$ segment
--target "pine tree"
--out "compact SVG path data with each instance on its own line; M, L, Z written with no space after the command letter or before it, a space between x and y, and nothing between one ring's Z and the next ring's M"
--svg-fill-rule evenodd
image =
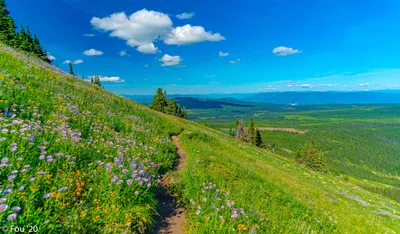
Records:
M28 48L27 52L31 52L30 53L34 52L34 41L32 35L28 26L26 28L26 34L28 46Z
M179 109L179 108L174 99L172 99L168 101L168 104L166 108L164 109L166 109L166 113L170 115L177 116L178 116L180 110Z
M71 61L69 64L69 73L74 76L75 76L72 65ZM92 83L94 83L94 79L92 77Z
M257 129L256 131L254 143L257 147L262 147L263 145L263 143L260 131Z
M310 143L305 145L302 150L297 152L295 156L295 158L298 162L307 166L315 170L322 171L326 171L326 165L324 160L323 153L318 151L316 141L314 137L313 137Z
M168 104L166 98L165 94L161 88L158 88L156 92L156 94L153 98L152 104L150 106L151 109L161 112L165 113L165 110Z
M0 0L0 41L11 46L15 46L16 42L16 32L15 34L16 27L14 23L14 21L10 15L9 16L10 12L7 9L6 5L5 0Z
M255 140L256 134L254 123L252 118L250 118L250 123L249 121L248 130L250 144L251 142L253 145Z
M34 34L33 43L32 53L36 56L42 59L42 60L46 60L47 58L46 54L43 50L40 44L39 38L35 35Z
M24 28L22 24L18 35L18 48L19 48L25 51L29 51L30 44L29 46L29 40L26 33Z

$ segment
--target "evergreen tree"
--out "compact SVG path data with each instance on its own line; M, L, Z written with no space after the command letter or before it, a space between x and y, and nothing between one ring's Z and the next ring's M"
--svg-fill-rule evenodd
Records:
M70 61L69 66L69 73L74 76L75 76L73 69L72 63ZM94 82L93 76L91 80L92 82L93 84Z
M263 145L263 143L260 131L257 129L256 131L254 143L257 147L262 147Z
M28 26L26 28L26 34L28 46L28 48L27 52L31 52L30 53L34 52L34 41L32 35Z
M40 44L39 38L35 35L34 34L33 43L33 48L32 53L36 56L46 61L47 59L49 63L50 61L47 57L45 52L43 50Z
M153 98L152 104L150 106L151 109L161 112L165 113L165 110L168 104L166 98L165 94L161 88L158 88L156 92L156 94Z
M15 34L16 27L14 23L14 21L10 15L9 16L10 12L7 9L6 5L5 0L0 0L0 41L6 44L11 46L15 46L16 42L16 32Z
M248 129L249 139L250 143L254 144L255 143L254 140L255 142L256 133L254 123L252 118L250 118L250 123L249 121Z
M29 40L26 33L24 28L22 24L18 35L18 48L19 48L25 51L29 51L30 45Z
M168 101L168 104L166 108L164 109L166 109L166 113L170 115L177 116L178 116L180 110L178 109L180 109L178 105L176 103L174 99L172 99Z
M298 162L307 166L315 170L322 171L326 171L326 167L325 162L323 157L323 153L318 151L316 141L314 137L313 137L310 143L305 145L301 151L296 152L295 158Z

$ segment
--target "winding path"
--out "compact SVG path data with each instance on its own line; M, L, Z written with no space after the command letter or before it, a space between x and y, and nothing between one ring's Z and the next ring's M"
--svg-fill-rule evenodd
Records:
M156 221L156 225L154 229L150 234L183 234L188 233L184 229L186 222L186 216L184 210L182 206L174 195L167 189L169 182L165 176L164 176L160 187L157 196L157 198L160 204L157 210L160 216ZM177 136L172 136L171 138L174 144L177 151L179 157L178 162L174 170L182 170L186 155L180 144Z

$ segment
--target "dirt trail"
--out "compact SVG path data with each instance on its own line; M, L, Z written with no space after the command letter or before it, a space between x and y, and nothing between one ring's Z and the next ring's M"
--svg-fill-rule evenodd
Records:
M160 187L157 196L157 198L160 203L157 212L161 215L156 221L156 225L155 229L150 234L183 234L188 233L183 230L186 223L186 218L183 207L176 198L167 188L169 182L167 180L165 176L164 176ZM172 139L176 149L179 156L178 162L174 170L181 170L186 157L186 153L185 152L180 145L178 137L172 135Z

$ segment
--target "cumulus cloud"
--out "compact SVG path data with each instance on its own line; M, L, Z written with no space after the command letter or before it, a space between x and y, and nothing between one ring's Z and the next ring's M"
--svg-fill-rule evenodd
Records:
M83 52L84 55L91 56L98 56L104 54L102 51L96 50L92 48L92 49L87 50Z
M66 60L62 63L64 64L68 64L73 62L70 60Z
M159 61L163 62L164 63L160 65L163 66L174 66L179 65L182 60L180 57L181 56L171 56L167 54L165 54Z
M108 77L106 76L99 76L100 81L103 82L108 82L121 83L126 81L117 76ZM97 76L89 76L89 79L96 77Z
M195 26L187 25L173 28L173 23L169 16L166 14L159 12L144 9L134 13L129 16L122 12L113 14L104 18L94 17L91 19L91 23L95 28L104 32L109 32L111 37L116 37L126 41L129 46L136 47L139 52L150 54L158 53L158 49L153 43L159 39L164 40L164 43L176 45L184 45L208 41L220 41L226 39L218 33L206 32L204 28L200 26ZM178 16L183 19L184 18L193 17L194 13L183 13Z
M177 18L181 20L186 19L190 19L196 14L192 12L189 13L186 12L176 15L176 19Z
M119 52L120 56L126 56L127 54L127 52L125 51L121 51Z
M154 11L148 11L147 8L134 13L128 17L124 12L116 13L104 18L92 17L91 24L96 28L106 32L110 32L110 36L119 38L127 41L128 45L134 47L143 45L147 45L151 43L161 36L166 35L171 30L173 23L167 14Z
M225 52L220 51L219 54L220 57L225 57L229 55L229 53L227 52L223 53Z
M225 40L225 37L224 37L218 33L213 34L212 32L206 32L204 28L200 26L192 26L188 24L187 25L174 28L165 36L164 37L164 41L166 44L181 45L185 45L202 42L209 41L216 41L214 42Z
M47 53L46 56L46 58L50 60L51 61L53 61L57 59L49 53Z
M284 56L296 54L302 52L299 50L295 49L282 46L280 46L275 48L274 48L272 52L276 55L279 56Z
M369 83L362 83L364 84L359 84L360 87L366 87L370 85Z
M97 35L93 34L83 34L83 36L88 37L93 37Z
M230 64L239 64L241 60L239 59L235 60L230 61Z
M158 48L152 43L148 43L150 44L139 45L136 50L144 54L155 54L158 50Z

